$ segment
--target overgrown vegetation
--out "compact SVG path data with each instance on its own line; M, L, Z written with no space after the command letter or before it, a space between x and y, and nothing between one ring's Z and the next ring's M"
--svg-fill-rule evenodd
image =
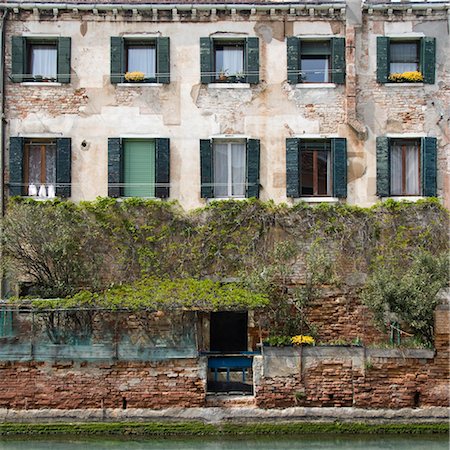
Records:
M300 202L293 207L255 200L213 202L206 207L186 213L176 203L144 200L132 198L121 202L106 197L92 202L73 203L57 201L37 202L26 199L12 199L2 225L3 267L11 280L28 280L35 288L30 293L43 298L65 297L64 306L95 305L114 307L146 308L187 307L217 309L231 305L248 309L271 300L265 309L275 335L309 334L315 336L314 324L308 323L305 310L311 301L320 297L323 285L347 285L347 280L353 276L361 281L350 284L353 291L363 290L363 299L374 312L378 323L383 326L393 317L407 327L407 331L428 343L432 335L432 315L437 291L448 282L446 263L448 248L448 213L434 198L413 203L388 201L368 209L341 204L309 206ZM240 279L238 284L213 284L224 279ZM34 305L48 307L48 303L42 302Z

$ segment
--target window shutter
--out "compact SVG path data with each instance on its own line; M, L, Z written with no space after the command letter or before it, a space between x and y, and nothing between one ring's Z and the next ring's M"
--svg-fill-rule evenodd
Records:
M286 176L287 196L289 197L298 198L300 195L299 185L300 179L300 169L299 146L299 138L286 138Z
M378 36L377 39L377 81L380 83L385 83L388 81L389 71L389 37L382 37Z
M56 165L56 195L60 197L67 198L71 196L71 138L58 138L56 141L57 150Z
M12 67L11 80L14 82L23 82L26 69L25 58L26 60L26 41L24 37L18 36L12 36Z
M331 39L331 53L332 65L331 82L338 84L344 84L345 80L345 39L336 37Z
M19 137L10 137L9 160L9 192L11 196L18 196L22 195L23 190L22 186L23 180L23 138Z
M424 83L431 84L435 84L435 75L436 53L436 39L433 37L425 37L421 39L421 52L422 72L424 80Z
M247 142L247 182L246 197L249 198L254 197L259 199L259 182L260 160L260 141L255 139L248 139Z
M4 337L13 336L13 312L5 309L1 309L0 312L0 337Z
M332 150L333 174L333 188L334 196L340 198L347 198L347 153L346 138L331 138Z
M71 37L60 37L58 40L57 70L57 81L61 83L70 83L71 75L70 77L71 69Z
M259 38L255 37L248 37L246 40L246 78L247 82L251 84L255 84L259 83Z
M290 36L292 37L287 37L287 77L288 83L293 84L297 84L299 81L300 53L299 38Z
M213 63L213 40L209 38L200 38L200 59L201 79L201 83L211 83L214 81L215 77L213 73L214 72Z
M376 137L376 155L377 165L376 170L377 178L376 182L377 188L376 194L380 197L388 197L390 194L390 159L389 142L389 138L382 136L384 137Z
M123 182L123 169L122 158L123 160L122 142L120 138L108 138L108 197L120 197L122 189L119 184Z
M170 84L170 44L169 37L160 37L156 39L157 51L157 83Z
M122 37L111 37L111 77L110 79L112 84L115 84L123 82L124 62L124 41Z
M434 197L437 196L437 139L433 137L422 138L422 174L422 196L430 196Z
M200 140L200 153L201 175L201 198L214 198L213 179L213 163L212 140Z
M156 140L156 153L155 176L156 187L155 192L155 196L161 198L169 198L170 166L170 139L166 138L160 138ZM164 184L164 186L160 186L159 184Z

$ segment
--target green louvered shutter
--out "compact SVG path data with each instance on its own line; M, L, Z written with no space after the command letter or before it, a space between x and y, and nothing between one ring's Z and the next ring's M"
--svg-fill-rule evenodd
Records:
M299 146L299 138L286 138L286 183L287 195L288 197L297 198L300 196L299 184L300 180L300 169Z
M123 74L124 70L124 39L121 37L111 37L111 83L115 84L123 82L124 78Z
M255 84L259 83L259 38L255 37L248 37L246 40L246 81L251 84Z
M389 74L389 41L390 41L388 37L384 37L379 36L377 39L377 81L380 83L387 83Z
M12 36L12 57L11 80L14 82L23 82L26 69L26 39L20 36Z
M213 45L213 40L208 37L206 38L200 38L200 61L201 79L201 83L211 83L215 80L213 64L213 52L214 54Z
M425 37L421 39L421 58L422 72L424 80L424 83L431 84L435 84L435 76L436 54L436 39L433 37Z
M246 179L247 183L246 196L248 198L254 197L259 199L259 192L260 182L259 178L260 166L260 141L255 139L247 139L247 175Z
M340 198L347 198L347 147L345 138L331 138L332 150L333 174L333 196Z
M19 137L10 137L9 158L9 192L11 196L18 196L22 195L23 190L22 186L23 182L23 163L24 165L23 156L23 138Z
M157 83L170 84L170 42L169 37L160 37L156 39L157 51Z
M213 161L212 140L200 140L200 148L201 182L201 198L214 198L213 179Z
M377 189L376 194L380 197L388 197L390 194L390 161L389 138L384 136L382 137L376 137L376 164L377 162L376 172L377 178L376 183Z
M156 187L155 192L155 196L159 198L168 198L170 194L169 186L170 180L170 139L166 138L160 138L156 140L156 154L155 177Z
M13 336L13 312L5 309L1 309L0 312L0 337L6 337Z
M336 37L331 39L331 53L332 65L331 82L338 84L344 84L345 80L345 38Z
M293 84L297 84L299 81L300 54L299 53L300 48L299 43L299 38L290 36L292 37L287 37L287 77L288 83Z
M120 138L108 138L108 197L120 197L122 192L120 185L123 181L123 159L122 142Z
M422 138L422 163L422 195L433 197L437 196L437 139L433 137Z
M57 152L56 161L56 195L60 197L67 198L71 196L71 138L58 138L56 141Z
M71 77L71 37L60 37L58 40L57 68L57 81L61 83L70 83Z
M125 197L132 197L155 198L155 185L156 171L155 167L156 153L156 142L152 139L128 139L122 142L122 160L123 174L122 178L123 188L120 194Z

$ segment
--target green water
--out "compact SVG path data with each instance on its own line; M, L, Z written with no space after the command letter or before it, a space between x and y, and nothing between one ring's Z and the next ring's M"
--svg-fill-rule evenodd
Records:
M183 439L171 438L167 439L155 438L143 439L123 438L119 439L105 438L86 439L65 437L22 440L16 439L6 439L0 440L0 450L75 450L86 449L90 450L105 449L125 449L138 450L143 449L176 450L241 450L245 449L268 450L320 449L325 450L387 450L391 449L400 450L449 450L449 437L445 435L421 436L388 436L381 435L359 436L328 436L307 436L267 438L259 437L236 439L229 439L221 437L216 437Z

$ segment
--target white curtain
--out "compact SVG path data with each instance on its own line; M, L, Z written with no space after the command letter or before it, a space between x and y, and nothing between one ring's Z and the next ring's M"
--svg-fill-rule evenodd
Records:
M156 53L155 48L142 46L144 47L134 47L128 49L128 72L143 72L146 78L156 78Z
M220 72L226 72L227 75L234 75L238 73L243 73L244 70L243 65L243 49L241 48L224 46L224 48L216 51L216 71L218 76Z
M214 197L228 197L228 144L214 144Z
M407 145L406 154L405 168L406 174L406 194L411 195L420 195L419 170L419 149L417 145L412 144L408 146Z
M402 148L398 145L394 145L391 150L391 195L402 195Z
M390 68L390 73L401 73L409 71L418 71L417 52L417 43L392 43L390 46L390 57L391 61Z
M246 188L245 184L246 178L245 168L246 162L246 154L245 145L236 143L231 143L231 157L232 179L232 196L244 197Z
M393 145L391 149L391 195L420 195L419 164L420 166L420 154L418 145L414 143L400 144ZM405 190L403 190L403 175L405 175ZM403 160L403 147L405 151L404 161ZM403 174L403 162L404 162L405 173Z
M55 47L45 46L32 46L32 59L31 63L32 73L31 75L36 76L41 76L44 78L56 78L57 74L57 50Z

